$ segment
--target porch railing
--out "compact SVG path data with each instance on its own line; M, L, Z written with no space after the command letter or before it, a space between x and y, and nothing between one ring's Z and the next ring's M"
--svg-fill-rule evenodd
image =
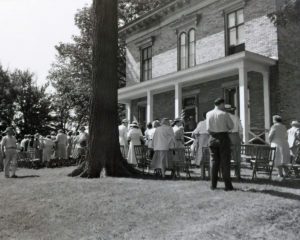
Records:
M251 128L251 129L249 132L249 138L250 136L249 143L252 144L268 144L268 142L266 139L266 133L268 133L268 130L266 129L255 128ZM192 132L186 132L184 133L185 145L191 145L194 141L194 139L190 136L192 136Z
M192 136L192 132L185 132L184 134L185 146L192 145L194 141L194 139L190 136Z

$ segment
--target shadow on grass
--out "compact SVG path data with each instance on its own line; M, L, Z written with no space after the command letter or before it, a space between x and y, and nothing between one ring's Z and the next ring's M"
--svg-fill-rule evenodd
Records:
M287 179L280 181L265 179L254 179L256 180L248 179L244 179L244 178L241 180L233 179L233 182L248 184L268 185L269 185L277 187L282 187L296 189L300 189L300 179Z
M254 189L250 189L248 190L247 191L247 192L260 193L269 195L273 196L287 199L291 200L295 200L300 201L300 195L295 194L291 193L278 191L272 190L260 190Z
M41 176L37 175L29 175L19 176L19 174L17 179L21 179L32 178L37 178Z

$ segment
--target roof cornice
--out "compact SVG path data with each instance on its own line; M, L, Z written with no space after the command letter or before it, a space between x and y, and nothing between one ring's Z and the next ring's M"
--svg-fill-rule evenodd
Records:
M168 15L168 14L173 12L177 9L182 8L185 4L190 3L191 0L176 0L174 1L169 3L161 7L159 7L141 16L135 20L125 25L119 29L119 34L121 35L130 33L142 27L143 26L158 20L162 17Z

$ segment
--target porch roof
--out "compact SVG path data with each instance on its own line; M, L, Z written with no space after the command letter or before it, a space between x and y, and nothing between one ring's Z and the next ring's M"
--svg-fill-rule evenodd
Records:
M183 87L192 85L198 83L202 83L238 74L239 69L242 65L246 71L268 71L270 66L276 65L276 60L251 52L245 51L240 53L228 56L205 63L185 70L179 71L166 75L131 86L122 88L118 90L118 99L120 103L127 103L131 100L138 98L147 96L147 91L151 91L153 94L175 89L175 84L181 84Z

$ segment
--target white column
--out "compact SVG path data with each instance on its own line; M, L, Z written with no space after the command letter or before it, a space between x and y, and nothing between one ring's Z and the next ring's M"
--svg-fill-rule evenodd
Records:
M147 123L152 122L153 120L153 94L149 89L147 92Z
M131 103L130 102L125 104L126 110L126 117L129 123L131 122Z
M263 94L264 100L264 113L265 129L268 130L270 129L271 125L271 120L270 122L271 117L270 108L270 95L269 78L269 72L267 71L263 72L262 71L263 79ZM266 141L269 142L268 136L268 132L266 132L265 137Z
M182 85L178 83L176 83L175 86L175 118L177 118L181 117L182 107Z
M245 68L244 62L239 68L239 87L240 113L240 117L243 128L243 139L244 143L248 143L249 141L249 130L250 126L248 112L248 82L247 71Z

